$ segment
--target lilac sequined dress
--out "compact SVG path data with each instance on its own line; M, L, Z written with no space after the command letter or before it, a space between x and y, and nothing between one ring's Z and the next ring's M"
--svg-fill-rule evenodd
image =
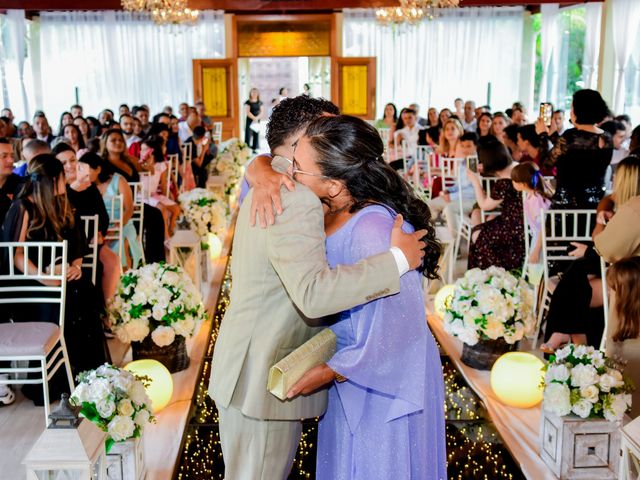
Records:
M401 277L401 290L399 294L373 301L343 313L332 327L338 338L338 351L328 363L330 368L349 379L343 383L334 383L330 390L328 408L319 426L317 469L316 478L320 480L446 479L444 403L443 374L438 350L426 322L421 276L414 270ZM355 263L361 259L388 250L393 215L382 206L369 206L358 212L339 230L327 238L328 261L331 265Z

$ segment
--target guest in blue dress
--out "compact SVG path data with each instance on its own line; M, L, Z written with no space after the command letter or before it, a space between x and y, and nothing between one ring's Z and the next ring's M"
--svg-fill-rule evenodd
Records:
M347 116L321 117L311 125L296 147L291 172L296 180L310 187L326 205L327 256L331 266L355 263L368 256L388 250L390 235L396 213L401 213L406 220L404 230L427 229L427 248L422 267L401 277L400 294L377 299L341 314L331 328L337 335L337 351L328 363L312 369L289 391L289 397L310 392L327 384L330 386L328 408L319 425L316 479L322 480L425 479L433 480L446 479L446 467L443 375L437 346L427 326L421 277L435 278L440 250L427 206L417 198L411 189L382 159L383 145L375 129L362 120Z

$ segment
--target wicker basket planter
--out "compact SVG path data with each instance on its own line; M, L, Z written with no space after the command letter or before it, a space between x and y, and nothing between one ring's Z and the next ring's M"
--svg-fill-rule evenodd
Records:
M497 359L504 354L517 349L517 344L508 344L504 339L500 338L496 340L480 340L477 344L472 346L464 344L461 359L464 364L470 367L480 370L490 370Z
M184 370L189 366L190 360L187 352L185 337L177 335L174 340L170 345L162 347L155 344L149 335L141 342L132 342L132 346L133 360L144 359L153 359L158 361L164 365L171 373L175 373Z

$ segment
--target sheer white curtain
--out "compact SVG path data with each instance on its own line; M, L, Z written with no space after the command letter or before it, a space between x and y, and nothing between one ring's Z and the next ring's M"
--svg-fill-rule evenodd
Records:
M80 102L85 108L86 115L96 115L103 107L116 110L120 103L138 104L147 103L154 112L160 111L165 104L176 108L181 101L193 102L192 59L225 57L223 12L203 10L197 25L175 31L170 27L158 27L145 15L118 11L74 12L43 12L40 18L41 26L40 33L43 109L53 122L74 102L77 87Z
M343 28L343 55L348 56L377 56L377 116L381 115L386 102L395 102L399 108L415 102L421 104L424 115L428 106L452 108L455 97L475 100L479 105L487 102L488 90L491 90L491 103L494 109L504 109L518 98L524 17L522 7L493 8L465 8L442 11L440 18L400 29L383 26L376 22L374 9L345 9Z
M553 78L557 76L558 65L556 59L560 45L559 41L558 28L559 4L543 4L541 7L541 50L542 78L540 87L539 98L541 102L545 102L551 99L555 99L557 95L557 81Z
M625 100L625 74L627 66L635 44L633 40L638 34L640 15L640 1L636 0L616 0L612 6L612 13L614 29L614 46L616 61L616 73L617 81L615 89L615 98L613 108L615 112L623 112Z
M585 88L597 89L598 74L597 70L598 64L600 45L602 9L602 4L593 2L585 4L585 37L583 67L583 79Z
M25 70L27 23L24 10L7 10L3 23L3 29L2 48L0 48L0 60L3 64L6 93L4 105L11 108L17 119L25 118L29 110L29 103L25 86Z

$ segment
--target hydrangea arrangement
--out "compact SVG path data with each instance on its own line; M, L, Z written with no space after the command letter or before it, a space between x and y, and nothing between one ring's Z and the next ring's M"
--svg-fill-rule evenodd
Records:
M468 345L473 346L480 340L494 340L502 338L509 344L513 344L532 332L535 325L533 288L523 280L513 275L502 268L492 267L485 270L471 269L461 278L456 281L453 296L446 309L444 325L446 331L459 338Z
M206 189L198 188L193 189L193 190L180 194L179 199L183 212L189 223L191 229L195 231L201 238L201 244L204 249L208 248L207 238L210 233L218 235L222 234L227 225L226 206L221 200L217 199L213 192Z
M603 418L609 421L620 421L631 406L631 394L633 387L601 352L589 346L569 344L561 349L557 350L546 367L543 407L548 412L563 416L573 413L582 418Z
M232 138L222 147L217 159L216 168L219 174L225 178L226 192L228 195L238 183L242 176L242 168L251 157L252 153L250 147L240 140Z
M80 414L95 424L102 430L108 433L105 450L109 451L114 442L120 442L132 438L140 437L143 429L149 422L153 421L151 401L147 395L143 382L144 378L139 378L127 371L105 363L97 369L84 372L78 376L78 384L70 398L71 403L81 407Z
M205 315L200 293L195 287L189 276L179 267L162 262L150 264L123 274L109 309L109 316L112 323L112 330L123 343L143 341L150 333L153 342L160 347L170 345L177 336L189 337L193 334L197 320L204 319Z

